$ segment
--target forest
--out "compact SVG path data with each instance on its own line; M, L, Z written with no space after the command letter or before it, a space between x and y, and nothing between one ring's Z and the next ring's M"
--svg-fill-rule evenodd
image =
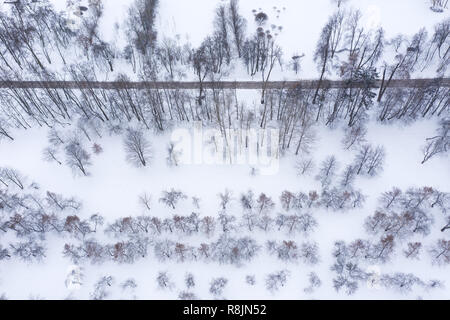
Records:
M450 80L450 20L446 1L422 1L423 14L434 18L433 29L417 26L409 35L386 32L382 23L375 28L367 27L365 12L353 0L322 0L328 11L321 29L315 32L313 52L287 54L280 40L285 29L298 27L299 22L276 25L274 16L308 4L289 1L283 9L272 5L246 12L248 5L238 0L215 0L213 12L201 11L212 27L198 46L159 27L169 6L158 0L129 0L120 22L107 27L117 40L106 40L103 24L115 1L101 0L68 0L60 11L53 0L20 0L0 3L0 297L7 299L135 299L164 297L184 300L237 298L241 287L262 289L259 295L247 288L244 297L303 299L346 299L352 296L374 299L389 292L391 298L449 298L450 234ZM223 160L223 167L186 164L187 147L169 137L178 129L192 130L199 127L217 132L203 141L205 153L210 152ZM36 282L31 293L6 278L16 279L32 268L45 269L48 278L57 269L55 284L41 292L42 282ZM270 156L279 163L279 173L265 176L257 165L239 167L232 155L262 156L271 144ZM258 89L225 88L223 82L254 81ZM195 89L182 88L187 83L195 83ZM153 269L152 278L145 274L145 268ZM315 73L304 73L310 63ZM262 272L252 272L263 262ZM300 46L303 39L289 39ZM115 83L104 88L97 83ZM270 129L278 135L266 137ZM154 85L137 87L137 82Z

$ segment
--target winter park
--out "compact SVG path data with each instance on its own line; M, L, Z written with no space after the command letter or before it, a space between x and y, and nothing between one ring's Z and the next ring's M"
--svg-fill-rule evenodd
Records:
M450 300L450 2L445 0L119 0L0 0L0 300Z

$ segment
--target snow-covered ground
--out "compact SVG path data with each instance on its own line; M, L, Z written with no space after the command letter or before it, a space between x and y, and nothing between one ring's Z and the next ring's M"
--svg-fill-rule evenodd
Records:
M334 242L338 240L350 241L367 237L363 228L364 219L375 212L378 195L396 186L404 190L409 187L432 186L442 191L449 191L450 170L448 157L437 158L421 166L421 152L419 143L434 133L435 121L425 120L403 127L371 124L368 139L371 143L383 145L387 153L384 171L375 179L357 178L356 185L368 198L363 208L347 212L334 212L321 209L310 209L320 226L308 239L319 243L320 263L314 267L299 263L283 263L265 253L241 267L198 262L182 263L170 262L160 263L152 255L133 264L117 264L110 262L100 265L82 264L85 277L81 289L71 291L64 284L72 263L61 255L65 239L52 236L48 238L49 250L44 262L29 264L12 259L0 264L0 292L6 292L9 298L17 299L35 297L50 299L63 299L72 294L72 298L87 299L100 275L112 275L115 279L110 298L133 298L120 290L119 283L133 277L139 285L134 293L138 299L175 299L184 288L183 280L186 272L193 272L198 286L193 291L202 299L214 298L207 290L212 278L224 276L230 279L223 297L237 299L340 299L347 298L370 299L394 299L403 298L450 299L448 288L427 291L420 289L403 295L384 289L363 286L353 297L332 289L332 274L329 269L333 261L331 254ZM42 161L42 151L46 143L46 128L15 132L16 142L2 141L0 145L0 166L14 167L27 175L29 182L36 181L42 190L50 190L82 200L83 208L80 215L85 218L94 213L100 213L109 222L121 217L145 214L145 210L139 205L138 196L144 192L152 195L152 215L164 218L176 213L185 214L194 210L190 199L183 201L175 212L157 201L162 191L173 187L201 199L199 214L215 216L219 211L218 193L230 188L236 198L251 188L256 194L264 192L277 202L275 213L282 210L277 200L283 190L300 191L318 190L320 186L314 178L317 168L310 177L299 176L295 168L296 157L290 156L281 159L279 172L273 175L251 175L249 166L182 165L175 168L166 167L165 154L170 135L148 136L153 145L154 157L150 167L137 169L126 162L121 138L117 136L95 139L104 149L102 155L94 156L90 178L75 178L68 167ZM410 262L399 253L389 263L371 266L380 273L399 272L412 273L425 280L438 279L450 284L448 267L432 266L427 251L422 251L421 260ZM319 139L313 152L317 164L327 156L334 154L338 159L340 171L353 160L354 152L344 151L341 144L343 130L321 128L318 135ZM285 269L291 272L287 285L273 295L265 289L265 277L268 273ZM155 279L159 271L168 271L175 285L171 290L158 289ZM313 270L322 279L322 286L312 294L307 294L302 290L308 286L307 276ZM302 236L289 236L275 231L274 234L256 236L263 244L266 239L288 239L300 242L306 239ZM430 244L441 235L439 230L443 225L443 216L436 215L431 234L424 243ZM256 275L256 285L252 287L245 283L245 275ZM232 213L240 217L240 205L234 200ZM192 241L192 237L180 237L181 241ZM403 245L395 249L401 252Z
M221 298L233 299L450 299L450 266L433 265L427 249L440 238L449 239L449 229L444 234L439 230L445 225L443 213L433 210L434 222L427 237L415 236L396 245L394 258L385 263L363 265L366 270L376 274L411 273L425 281L436 279L443 282L444 287L435 289L418 286L411 291L403 293L362 282L356 294L348 295L343 291L337 292L333 287L334 273L329 270L335 259L332 255L334 243L340 240L350 242L356 239L379 239L364 232L364 221L377 210L379 195L396 187L404 190L413 187L432 187L443 192L450 192L450 163L448 155L438 156L422 165L423 154L421 149L427 138L434 136L439 123L435 118L418 120L405 126L399 122L391 125L380 124L373 118L368 124L367 142L385 147L386 155L382 172L374 178L356 177L355 187L367 197L363 207L343 212L314 208L307 211L318 221L318 228L308 237L280 232L251 234L263 248L255 259L240 266L207 262L159 262L150 248L148 256L131 264L120 264L108 261L99 265L81 262L84 277L80 288L67 287L65 282L74 263L62 255L64 244L77 242L71 237L51 234L45 239L48 247L44 261L29 263L14 259L0 261L0 293L11 299L43 298L48 299L89 299L99 278L108 275L114 278L108 299L177 299L180 292L185 290L184 278L187 271L195 275L196 287L189 290L201 299L212 299L218 297L208 292L212 278L226 277L228 281ZM289 153L279 159L279 168L273 175L252 174L250 164L234 165L183 164L171 168L166 163L167 146L177 127L160 135L148 130L145 135L151 143L153 156L150 165L144 168L136 168L127 162L122 136L103 134L87 144L98 143L103 149L102 153L92 156L89 177L77 177L69 167L43 160L43 150L48 144L48 128L36 127L26 130L13 130L14 141L0 140L0 167L13 167L26 176L27 186L36 181L42 194L49 190L82 201L79 217L88 219L93 213L103 216L107 225L120 218L148 214L162 218L196 212L203 216L217 217L220 210L218 194L226 189L232 190L234 199L230 212L239 218L243 213L238 198L250 189L257 195L265 192L276 204L273 214L282 212L279 197L284 190L307 193L322 188L315 178L321 162L328 156L335 155L339 164L337 181L345 167L353 161L357 151L343 149L344 128L333 128L317 125L317 140L311 152L315 167L311 174L302 177L296 168L299 157ZM287 61L295 54L305 53L299 75L287 70L277 70L271 79L314 79L319 77L313 54L321 29L335 8L329 1L272 0L242 1L240 8L248 23L248 33L256 28L252 10L263 11L269 15L268 26L283 27L276 37ZM369 30L382 26L388 39L400 34L411 36L424 26L431 33L436 23L443 20L449 11L439 14L429 11L428 2L420 0L350 0L345 6L361 9L364 24ZM188 42L195 48L211 33L214 9L225 0L161 0L157 20L158 38L177 37L182 44ZM265 241L274 240L315 241L319 248L320 262L314 266L299 262L284 262L266 253ZM105 10L100 27L102 38L116 43L119 47L124 45L123 33L115 33L115 23L121 25L132 0L104 0ZM189 196L173 211L158 201L162 192L172 188L179 189ZM288 269L289 275L287 284L274 293L267 290L265 281L268 273ZM422 241L423 249L418 260L406 259L402 253L408 241ZM240 91L238 99L248 106L259 105L259 92ZM305 292L309 272L316 272L323 284L312 293ZM167 271L174 286L164 290L158 287L156 277L160 271ZM206 240L198 235L182 236L173 239L197 245ZM229 80L250 80L242 67L229 74ZM137 287L134 291L122 291L120 284L130 278L136 279ZM144 193L152 196L151 210L147 211L137 198ZM94 235L106 244L115 240L101 231ZM66 1L52 0L58 10L66 10ZM0 238L4 246L15 238L9 233ZM255 275L255 286L247 285L246 275ZM193 207L192 197L200 198L200 208ZM130 72L128 65L116 71ZM61 130L66 133L73 129L73 125ZM414 76L426 77L434 75L423 73Z

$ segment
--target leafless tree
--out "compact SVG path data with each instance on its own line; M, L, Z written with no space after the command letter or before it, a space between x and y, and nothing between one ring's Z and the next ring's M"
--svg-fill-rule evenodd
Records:
M242 52L242 48L244 40L245 34L246 22L245 18L242 17L239 12L238 0L231 0L228 9L228 23L230 27L232 34L234 38L234 41L239 58L241 58Z
M444 266L450 264L450 241L445 239L439 239L429 250L432 259L432 263L435 264Z
M442 119L440 122L440 126L438 130L438 135L434 137L427 139L427 142L423 149L424 157L422 163L423 164L429 160L433 157L438 154L445 154L450 147L450 119Z
M402 293L406 293L411 291L414 285L423 285L423 281L419 278L411 273L407 274L403 273L396 273L391 275L387 274L381 276L380 283L384 286L396 290Z
M396 208L397 206L401 204L403 195L402 191L399 188L395 187L390 191L386 192L384 192L380 198L379 202L380 202L383 208L388 210L392 208Z
M112 286L114 282L114 278L111 276L102 276L96 283L94 287L94 291L90 294L92 300L103 300L108 297L110 293L107 289Z
M22 242L15 243L10 245L11 249L11 254L16 257L22 260L28 262L41 261L47 256L45 255L46 249L42 243L38 243L40 242L30 239L30 240Z
M334 177L335 176L338 165L337 161L335 157L336 156L328 156L321 164L321 166L318 174L315 179L320 181L323 188L327 188L331 184Z
M318 263L319 262L318 245L314 242L305 242L301 244L299 252L299 255L303 262L310 265L314 265Z
M17 170L10 168L0 168L0 183L2 183L7 186L12 185L14 185L20 189L23 190L25 187L24 183L25 179Z
M344 288L347 294L351 295L355 293L359 286L359 282L368 279L370 274L362 269L359 264L359 259L352 254L351 251L346 244L342 241L337 241L333 251L333 255L336 260L334 264L332 265L331 270L335 272L337 275L333 280L333 285L337 292Z
M145 193L140 196L139 197L139 201L142 206L147 210L150 211L151 209L151 204L150 206L151 200L151 196L146 193Z
M404 256L407 258L414 259L418 259L422 247L422 243L418 242L415 242L411 243L411 241L408 245L407 249L403 251Z
M188 300L192 301L194 300L198 300L197 296L193 293L191 292L183 291L179 293L178 299L181 300Z
M218 297L222 295L225 287L227 285L228 281L226 278L222 277L218 278L216 278L212 280L210 286L210 290L209 288L210 293L216 297Z
M370 246L368 254L368 257L373 260L383 263L387 262L391 257L394 251L394 238L391 234L381 238L379 242L374 244Z
M226 211L229 204L232 200L232 193L230 190L226 189L223 193L219 193L218 195L220 199L220 204L221 210Z
M251 275L247 275L246 278L246 283L251 286L254 286L256 282L255 276Z
M347 0L331 0L331 2L335 3L339 9L343 4L344 4L349 1Z
M130 278L126 280L121 284L122 290L135 290L133 289L137 288L137 284L135 280L136 279Z
M174 287L174 283L172 283L167 272L159 272L156 280L157 280L158 287L161 289L170 289Z
M159 202L161 202L165 204L173 209L175 209L177 204L179 200L187 199L187 197L185 194L178 190L176 190L172 188L170 191L163 191L162 194L161 199L160 197Z
M263 193L261 193L258 198L256 202L257 204L257 209L259 214L265 213L269 213L275 206L275 204L270 197Z
M298 161L296 166L300 175L308 175L314 168L314 164L313 159L309 158L307 158L299 161Z
M130 42L137 51L144 56L151 52L156 38L156 31L154 27L156 12L159 2L158 0L135 0L134 4L130 7L127 20L128 38Z
M62 162L57 158L58 151L56 148L52 147L48 147L44 149L43 154L44 160L47 161L51 162L54 161L58 163L60 165L62 165Z
M185 276L185 283L187 288L190 289L195 287L195 282L194 275L191 273L187 273Z
M320 287L322 283L322 282L318 276L315 272L312 272L308 274L308 276L309 286L303 290L307 293L310 294L314 292L315 289Z
M127 155L127 160L131 163L137 166L142 166L144 167L148 165L148 162L151 158L151 145L145 137L142 130L138 129L128 128L126 133L124 142Z
M172 167L173 166L178 166L180 161L181 151L175 149L175 144L173 143L169 143L167 150L168 154L166 159L168 166Z
M447 8L448 0L431 0L430 2L431 6L430 9L435 12L442 12Z
M356 173L355 169L352 165L348 165L344 170L342 173L340 185L345 188L347 188L351 187L356 177Z
M287 282L288 278L290 274L288 270L282 270L277 272L271 273L267 275L265 280L266 282L266 289L272 292L278 291L280 288L285 286Z
M367 171L366 174L370 176L374 176L376 175L382 170L384 162L385 156L385 151L384 147L380 146L377 146L372 152L368 160L366 167Z
M235 229L236 229L236 218L235 216L224 213L220 213L218 219L219 222L222 228L222 231L225 233L229 232Z
M227 10L225 5L219 5L216 9L214 21L214 30L215 36L218 42L223 49L224 54L225 58L227 64L229 64L231 60L231 49L229 31L227 17Z
M345 134L344 138L342 142L344 146L347 150L353 148L351 147L355 147L359 146L365 142L367 140L365 139L367 132L367 130L364 125L360 122L359 121L356 125L349 127L347 126L345 130Z
M273 241L267 241L266 245L268 252L272 255L276 254L277 258L283 261L289 262L293 262L298 260L299 258L299 252L297 243L294 241L289 241L285 240L278 243L279 242Z
M441 232L443 232L450 229L450 216L447 216L446 220L446 224L441 230Z
M314 96L313 100L313 104L315 104L326 72L329 71L330 66L342 39L344 14L340 11L338 11L330 17L322 31L314 55L314 60L318 65L321 74L318 83ZM317 121L319 117L319 113L317 119Z

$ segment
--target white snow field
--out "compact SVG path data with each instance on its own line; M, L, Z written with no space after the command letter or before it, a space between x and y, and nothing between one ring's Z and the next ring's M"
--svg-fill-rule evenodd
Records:
M61 164L44 158L43 152L49 145L50 127L36 124L26 129L14 127L7 132L15 139L0 139L0 169L14 168L23 176L23 189L14 183L3 184L0 170L0 228L6 218L31 208L41 211L32 198L45 199L51 191L67 199L72 198L82 205L79 209L49 209L63 220L74 215L87 222L94 213L104 217L104 224L83 237L76 231L38 233L30 239L45 246L45 256L40 259L21 259L11 253L15 249L10 245L25 240L11 228L0 229L0 258L2 249L9 249L8 257L0 260L0 296L9 299L181 299L184 292L190 299L450 299L450 228L441 231L450 221L450 158L447 150L423 163L423 150L428 138L435 137L444 119L450 119L449 87L442 89L447 96L440 116L418 117L410 121L379 122L377 101L367 113L365 144L383 147L385 157L380 171L374 176L361 174L356 176L347 199L342 187L339 194L347 200L341 209L324 204L305 205L316 190L321 201L327 197L321 193L325 189L317 178L322 164L329 156L335 156L337 163L336 173L326 188L339 187L346 167L353 164L361 146L347 148L343 145L347 124L346 120L327 126L319 121L313 125L314 139L309 149L295 155L295 147L278 154L275 159L276 169L271 173L249 162L213 164L186 160L169 167L167 160L169 142L177 143L178 133L194 139L193 122L172 121L164 131L144 130L144 137L151 143L151 156L146 166L136 167L128 161L124 142L127 126L138 127L138 121L112 123L122 125L121 133L111 133L103 123L97 132L89 126L88 135L81 132L77 116L54 128L66 143L75 132L90 155L89 175L85 176L67 166L62 146L56 156ZM285 65L275 68L270 80L318 79L321 73L312 57L322 28L337 6L329 0L308 1L298 0L240 0L240 13L247 19L247 34L257 29L252 10L263 11L269 15L268 26L274 25L277 44L282 48L285 61L298 54L305 54L298 75ZM401 34L410 38L424 26L430 37L436 24L450 17L448 9L439 14L430 10L428 0L349 0L343 6L361 10L363 25L368 29L384 28L386 40ZM160 0L156 18L157 39L174 38L182 45L189 43L195 49L212 32L214 11L219 4L228 4L228 0ZM216 220L215 232L209 236L202 232L181 232L176 225L164 225L165 231L139 235L148 238L145 258L136 254L134 262L117 262L111 253L115 244L137 239L125 232L107 233L108 226L123 218L147 216L170 220L177 216L186 217L193 213ZM98 33L104 41L114 43L121 51L128 43L122 27L133 0L103 0L104 10ZM255 254L238 262L222 261L218 258L203 257L198 248L205 243L213 245L224 234L233 239L249 237L259 246ZM393 248L379 249L390 235L387 225L371 234L364 224L378 211L395 216L393 220L405 213L424 214L422 219L406 222L411 230L394 234ZM267 231L255 225L251 228L246 225L245 213L258 211L255 203L249 211L242 207L242 198L251 189L255 202L262 192L273 200L274 206L268 215L273 219L273 227ZM64 255L66 244L80 245L91 238L108 247L98 263L90 256L76 260ZM358 261L358 268L349 271L353 265L342 263L343 274L337 272L336 242L343 241L347 246L361 238L368 256L348 248L349 261ZM289 228L276 222L279 215L309 215L317 224L308 232L289 232ZM261 90L235 90L237 104L260 113ZM232 191L232 199L226 209L227 215L236 217L236 229L224 233L218 217L224 212L218 195L226 190ZM123 72L133 80L139 79L126 61L118 59L113 72L97 72L97 80L111 80ZM261 80L260 72L251 78L240 61L220 80ZM289 260L280 252L270 253L267 241L275 241L281 245L293 240L299 248ZM286 209L279 198L285 190L297 196L301 191L306 197L300 207ZM172 189L179 190L187 196L172 208L161 201L162 193ZM389 210L379 198L396 187L403 191L401 198ZM155 248L167 239L173 241L169 256L157 256ZM286 281L279 280L277 289L270 290L269 274L285 271ZM435 67L424 71L414 70L410 78L436 78ZM227 280L222 292L211 292L212 280L223 277ZM407 257L405 252L412 243L422 244L417 257ZM434 250L439 239L447 243L447 251L438 259ZM301 174L298 164L308 158L314 165L309 173ZM200 145L205 158L213 148L211 141L205 138ZM174 246L179 243L193 248L186 251L186 259L180 257ZM66 0L50 0L59 12L67 9ZM187 287L184 279L189 272L194 276L195 286ZM192 70L185 70L186 76L179 80L198 80ZM321 280L309 290L311 272ZM138 198L144 194L150 196L149 209ZM105 287L98 286L101 277L111 277ZM132 278L137 286L124 288L123 283ZM269 121L267 129L279 129L276 121ZM359 204L351 204L359 194L366 198ZM162 271L166 273L168 281L157 281ZM93 151L94 143L103 149L98 154ZM184 144L183 157L189 153L189 145ZM55 63L50 68L57 71L62 65ZM254 276L254 284L248 283L247 276ZM327 79L338 79L337 74L329 74ZM302 245L311 245L309 255ZM17 208L8 211L11 201ZM70 281L80 275L79 283ZM257 120L252 129L260 129ZM7 10L6 5L0 4L0 10ZM444 200L436 204L438 195ZM213 128L211 122L204 130ZM72 58L79 54L77 47ZM193 198L200 199L197 206Z
M316 241L319 246L320 262L313 266L302 263L284 263L264 253L241 267L200 262L159 262L151 255L132 264L104 263L100 265L82 264L84 271L83 285L78 290L69 290L64 283L73 263L62 256L63 244L69 240L57 236L48 238L49 249L44 262L31 264L12 259L0 265L0 288L12 299L26 299L32 297L51 299L63 299L69 296L78 299L88 299L96 281L103 275L111 275L116 279L109 298L128 299L135 297L141 299L176 299L180 291L184 290L184 277L187 272L193 273L198 283L194 291L200 299L214 299L208 290L211 279L223 276L230 281L223 294L225 298L243 299L414 299L420 297L427 299L450 299L450 294L447 288L431 290L419 288L407 293L400 293L381 288L362 285L356 294L349 296L332 288L333 274L329 270L333 262L332 251L334 242L338 240L351 241L358 238L367 238L363 227L364 219L375 212L379 195L395 186L401 188L429 186L448 191L450 178L449 158L437 158L421 166L421 152L416 144L432 134L436 125L433 121L421 121L405 127L374 125L369 126L369 141L385 146L387 156L384 171L375 178L357 178L356 185L368 198L363 207L349 212L335 212L313 208L311 212L318 222L318 229L309 237L291 236L275 231L271 234L256 233L255 238L263 244L268 239L294 240L300 243L305 240ZM256 194L264 192L276 201L283 190L306 192L320 188L314 177L299 177L295 169L295 156L282 158L279 173L267 176L251 176L249 165L236 166L182 165L177 168L168 168L165 161L165 145L170 140L168 136L150 136L155 152L151 166L145 169L132 167L126 162L121 139L117 137L107 137L95 140L104 148L104 153L94 159L90 178L74 178L70 168L42 161L42 150L45 146L47 129L18 131L14 143L2 141L0 166L8 166L16 168L28 176L28 181L38 181L41 189L53 191L82 200L84 206L79 215L87 219L92 213L101 213L108 221L127 216L137 216L146 212L138 203L138 195L146 192L153 196L151 214L165 219L175 213L188 214L193 210L190 199L183 201L176 212L157 202L160 192L173 187L182 190L189 196L201 198L200 216L217 215L220 209L217 194L228 188L236 197L251 188ZM433 266L425 250L419 260L411 262L400 254L387 263L366 266L382 273L399 272L412 273L425 280L438 279L446 283L450 281L448 266ZM341 170L352 161L354 153L345 151L341 148L342 129L321 129L318 135L319 139L313 153L317 163L332 154L336 155ZM273 294L265 289L265 278L268 273L288 269L291 275L285 287ZM431 245L436 238L442 237L439 230L444 224L444 216L437 214L429 237L418 236L408 240L423 240L424 246ZM175 284L174 289L159 290L155 280L159 271L167 271ZM311 295L302 291L308 286L307 275L314 270L322 280L322 286ZM133 294L124 293L118 285L129 278L134 278L138 286ZM203 242L202 237L182 236L178 240L193 243ZM256 275L255 287L245 284L246 275ZM240 216L240 205L235 201L232 212ZM278 202L274 212L282 210ZM401 244L396 251L404 249Z

